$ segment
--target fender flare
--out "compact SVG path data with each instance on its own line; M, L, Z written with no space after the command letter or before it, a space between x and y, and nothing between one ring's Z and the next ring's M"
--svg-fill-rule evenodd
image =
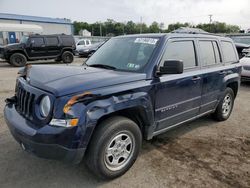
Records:
M225 90L228 84L233 83L238 83L238 88L240 85L240 79L241 77L239 73L232 73L234 74L230 74L224 77L223 81L223 85L222 89Z
M154 112L152 103L150 98L146 92L136 92L138 93L133 93L125 94L117 96L111 96L108 98L100 100L97 100L88 105L86 112L86 125L96 125L97 121L101 118L112 113L132 108L142 108L145 114L146 122L148 122L148 126L153 124L154 120Z

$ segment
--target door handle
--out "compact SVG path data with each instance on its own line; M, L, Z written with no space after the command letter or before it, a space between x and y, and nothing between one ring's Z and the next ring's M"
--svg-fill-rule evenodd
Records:
M201 79L201 77L199 76L194 76L192 79L192 81L197 81Z
M219 75L220 73L220 75L224 75L228 72L224 71L220 71Z

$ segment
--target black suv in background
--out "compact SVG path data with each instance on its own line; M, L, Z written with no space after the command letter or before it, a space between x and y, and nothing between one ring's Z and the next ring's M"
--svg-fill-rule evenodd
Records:
M0 58L6 59L11 65L20 67L25 65L27 61L40 60L55 59L55 61L62 61L65 63L72 63L74 59L73 52L75 49L75 42L73 36L69 35L62 34L58 35L44 35L34 34L36 35L23 36L20 43L13 44L5 46L0 49Z

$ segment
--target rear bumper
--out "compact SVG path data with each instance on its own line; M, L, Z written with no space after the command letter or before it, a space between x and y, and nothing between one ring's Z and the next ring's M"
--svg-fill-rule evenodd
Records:
M30 123L16 111L14 104L7 104L4 110L5 119L11 133L17 142L20 143L25 150L39 157L50 159L63 160L72 163L79 163L82 159L84 155L86 148L69 148L62 145L58 143L58 140L63 139L68 139L70 143L73 140L70 138L70 134L68 134L66 129L64 128L53 127L49 127L49 131L43 128L39 129L33 128L36 126L30 126Z

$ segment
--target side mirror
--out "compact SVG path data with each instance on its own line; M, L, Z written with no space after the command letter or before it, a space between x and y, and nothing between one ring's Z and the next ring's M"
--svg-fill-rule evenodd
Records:
M183 61L179 60L166 60L163 65L162 67L161 65L159 72L158 72L160 75L165 74L179 74L183 73Z

